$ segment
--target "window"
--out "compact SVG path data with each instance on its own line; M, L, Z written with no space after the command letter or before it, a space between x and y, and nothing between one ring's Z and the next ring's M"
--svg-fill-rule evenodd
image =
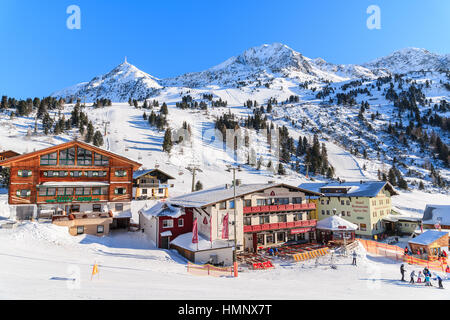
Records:
M47 189L45 188L40 188L39 191L39 196L46 196L47 194Z
M345 201L343 200L341 200L341 205L344 205L345 203Z
M278 205L289 204L289 198L275 198L275 204Z
M142 189L142 194L143 194L147 195L148 193L147 194L147 189Z
M96 187L92 188L92 195L101 195L101 188L99 187Z
M278 222L287 222L287 218L286 215L282 214L284 215L278 215Z
M97 228L97 233L104 233L104 226L102 225L98 225Z
M324 200L321 200L321 204L324 205Z
M95 153L94 154L94 165L97 166L108 166L109 164L109 158L105 156Z
M83 172L81 171L70 171L70 176L75 177L81 177L83 174Z
M116 170L115 172L115 176L118 177L125 177L127 175L127 171L123 170Z
M64 196L65 194L65 188L57 188L57 195L60 196Z
M366 231L366 227L367 229L366 224L362 224L361 222L360 226L360 230L362 231Z
M303 200L302 197L295 197L293 198L292 199L292 203L295 204L302 204Z
M82 166L91 166L92 164L92 152L88 150L78 147L77 154L77 165Z
M167 219L169 220L163 220L163 228L172 228L173 226L173 220L171 219Z
M63 166L74 165L75 165L75 148L68 148L70 149L62 150L59 153L59 164Z
M325 210L323 210L321 211L322 215L325 215Z
M351 215L350 211L347 211L347 216L351 216Z
M346 205L350 205L350 200L347 200L346 203Z
M83 188L83 195L91 195L91 188Z
M257 206L263 206L267 205L266 199L257 199Z
M226 209L226 202L220 202L219 205L219 209Z
M379 205L382 205L383 204L383 200L379 200Z
M234 201L235 200L231 200L230 202L229 200L229 207L230 209L234 209L235 206Z
M247 200L244 200L244 207L251 207L252 206L251 203L251 199Z
M270 223L270 217L268 216L260 216L259 219L260 217L259 221L260 219L260 224L263 224Z
M101 212L101 204L93 204L93 212Z
M249 217L244 217L243 220L243 224L247 226L250 225L251 225L251 218Z
M56 153L45 154L47 155L42 155L40 158L40 165L57 165L57 153L55 152Z
M327 215L330 215L330 211L328 210L326 210Z
M18 170L18 176L21 177L28 177L32 176L32 171L30 170Z
M158 189L158 193L161 194L165 193L164 192L164 190L165 189L162 188Z
M327 200L326 203L328 206L330 204L330 200Z
M115 188L115 194L118 195L122 195L126 194L126 189L124 188Z
M80 205L73 205L70 207L70 211L71 213L73 212L78 213L76 212L80 212Z
M295 213L293 217L293 220L296 221L301 221L302 219L303 213L299 212L300 213Z
M377 215L377 211L374 211L373 213L373 217L376 217Z
M83 188L75 188L75 195L79 196L77 195L83 195Z
M17 196L20 197L30 197L31 195L31 190L17 190L16 193Z
M56 194L56 188L47 188L47 196L55 196Z
M101 195L108 195L108 188L106 187L102 187L101 190Z
M65 195L70 196L72 196L74 192L74 189L72 188L65 188Z
M84 226L78 226L77 229L77 235L83 234L84 232Z
M115 205L115 211L123 211L123 203L118 203L116 204Z
M181 218L179 219L178 220L178 227L183 227L184 225L184 220L185 219Z
M341 216L345 216L345 211L341 211Z

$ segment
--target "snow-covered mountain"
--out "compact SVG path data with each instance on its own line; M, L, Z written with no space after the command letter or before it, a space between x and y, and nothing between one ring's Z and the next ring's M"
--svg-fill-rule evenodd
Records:
M89 82L81 83L65 89L53 93L52 96L68 98L74 97L75 98L85 99L88 101L94 101L100 98L106 98L115 101L126 101L130 98L140 100L147 98L157 93L161 86L158 79L142 71L125 61L108 73L104 75L96 77Z
M119 102L126 101L130 98L140 100L157 95L162 87L188 88L229 87L269 87L274 83L288 81L290 86L310 81L318 84L326 82L338 82L362 78L371 80L392 74L423 70L431 71L450 70L450 55L439 55L428 51L424 49L408 48L397 51L389 55L361 65L353 64L336 64L328 62L321 58L312 59L304 56L286 45L279 43L273 43L254 47L215 66L204 71L184 74L173 78L161 79L156 78L140 70L126 61L107 74L56 92L51 95L58 97L75 97L92 101L101 98L107 98Z
M429 50L418 48L406 48L401 50L393 52L393 53L385 57L379 58L371 62L363 64L363 66L371 70L378 69L385 70L394 73L406 73L414 71L431 71L450 70L450 55L441 55L427 51Z
M253 83L257 81L265 82L275 78L287 78L296 80L300 82L315 80L315 81L326 80L334 82L355 78L365 77L372 78L379 76L378 72L374 72L361 66L348 65L337 65L327 62L322 59L311 59L283 44L279 43L275 43L270 45L266 44L248 49L241 54L230 58L224 62L205 71L184 74L175 78L166 79L162 82L167 86L204 87L210 85L235 86L244 82L249 83Z

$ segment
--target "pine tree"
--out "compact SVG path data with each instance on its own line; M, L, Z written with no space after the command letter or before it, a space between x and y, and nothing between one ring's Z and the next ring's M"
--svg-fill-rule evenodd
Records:
M171 129L169 128L167 128L165 132L163 143L163 151L170 153L171 150L173 145L172 140L172 136Z
M103 140L103 136L101 132L97 130L94 135L93 138L93 144L98 147L99 147L103 146L104 142Z
M94 133L94 128L92 122L89 122L87 127L87 131L86 135L85 140L87 143L91 143L93 139Z
M281 175L285 175L286 173L286 172L282 163L280 162L278 166L278 174Z
M160 113L164 115L167 115L168 113L168 108L166 103L164 102L162 106L161 107Z
M201 181L197 181L197 183L195 185L195 191L198 191L203 190L203 183L202 185Z

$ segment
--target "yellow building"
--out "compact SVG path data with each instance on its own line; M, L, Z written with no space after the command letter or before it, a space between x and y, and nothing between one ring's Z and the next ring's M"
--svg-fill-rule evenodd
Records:
M324 195L315 199L317 206L317 219L322 220L333 215L338 215L355 224L359 227L356 232L357 236L372 237L375 235L383 233L385 229L383 218L390 214L392 206L391 200L391 196L398 194L389 182L379 181L358 181L360 182L328 183L304 183L298 187L320 193Z
M133 173L133 199L164 199L169 197L169 188L174 186L173 184L169 184L169 180L176 179L166 173L158 169L152 169L150 170L145 170L137 171Z

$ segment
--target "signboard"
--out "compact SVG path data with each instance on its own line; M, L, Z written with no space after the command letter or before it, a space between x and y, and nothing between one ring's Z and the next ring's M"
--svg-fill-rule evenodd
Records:
M309 227L310 228L305 228L291 229L291 234L296 234L309 232L313 231L313 228Z
M345 229L348 227L344 226L338 226L338 229Z
M51 200L47 200L44 202L51 203L61 203L80 202L86 202L97 201L101 200L99 198L85 197L73 197L61 196Z

